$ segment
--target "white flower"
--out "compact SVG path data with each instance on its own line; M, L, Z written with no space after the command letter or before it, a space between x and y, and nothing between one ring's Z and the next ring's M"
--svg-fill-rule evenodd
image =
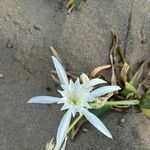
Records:
M112 138L112 136L108 130L105 126L99 119L99 118L87 110L91 108L89 102L95 101L97 97L99 97L108 93L114 92L115 91L120 90L120 87L118 86L113 85L101 87L97 89L92 90L94 86L102 83L106 83L105 81L97 78L89 80L81 84L79 80L79 77L74 83L71 79L69 82L65 71L61 64L56 58L52 56L53 61L62 87L63 91L58 91L62 96L62 98L47 96L39 96L31 98L28 102L29 103L52 104L50 103L53 103L64 104L61 110L67 110L67 111L63 117L58 128L56 139L56 145L55 150L59 150L64 140L67 135L67 131L71 120L72 115L74 117L76 113L79 113L80 115L84 115L89 122L96 128L104 134L110 138Z

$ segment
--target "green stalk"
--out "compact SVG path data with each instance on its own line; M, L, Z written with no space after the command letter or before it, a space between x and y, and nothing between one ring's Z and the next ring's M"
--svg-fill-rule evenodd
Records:
M71 124L68 129L68 133L69 133L71 129L75 126L77 122L81 119L82 115L79 115Z
M107 106L121 105L138 105L140 103L139 100L135 99L136 100L130 100L116 101L107 101L104 106L108 107ZM71 124L68 129L68 134L70 132L73 127L77 124L77 122L81 119L82 115L79 115Z
M108 103L108 101L104 104L107 105L111 106L116 105L138 105L140 103L139 100L135 99L137 100L130 100L116 101L109 101Z

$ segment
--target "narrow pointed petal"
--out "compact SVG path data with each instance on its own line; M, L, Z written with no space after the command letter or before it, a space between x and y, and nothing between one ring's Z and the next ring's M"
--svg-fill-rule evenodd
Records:
M122 89L118 86L112 85L108 86L101 87L95 90L90 93L91 97L98 97L109 93Z
M83 113L87 120L96 128L105 135L110 138L112 138L112 135L111 134L102 122L103 121L99 121L101 120L96 116L90 112L85 109L84 109Z
M90 106L88 102L85 102L84 104L84 108L85 107L89 109L93 108Z
M65 150L66 145L68 137L66 137L64 142L61 148L61 150Z
M82 84L83 86L88 88L91 87L92 87L99 84L106 83L107 83L107 82L101 79L97 78L93 79L92 79L88 82L84 82L86 83Z
M67 111L63 117L58 128L56 140L56 145L55 149L58 150L59 150L67 135L68 128L70 123L71 117L71 112L69 111Z
M74 84L74 83L71 78L69 82L70 86L71 88Z
M75 85L78 86L80 85L80 81L79 77L78 77L75 82Z
M60 100L62 99L60 98L48 96L37 96L32 98L26 103L32 103L45 104L49 104L56 103Z
M62 98L65 94L65 92L60 90L56 90L61 94Z
M61 111L64 110L69 109L69 106L66 104L65 103L61 109Z
M60 98L60 100L56 103L61 104L65 103L65 99L64 98Z
M52 55L52 59L57 72L58 77L61 83L62 84L66 84L64 85L68 84L68 79L65 71L63 67L59 61L53 56Z
M76 92L77 94L80 90L80 86L81 88L80 83L80 81L78 77L74 84L74 89Z

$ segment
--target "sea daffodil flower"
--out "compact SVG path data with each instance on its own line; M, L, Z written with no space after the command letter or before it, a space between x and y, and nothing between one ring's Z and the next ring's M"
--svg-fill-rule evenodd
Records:
M60 82L62 87L63 91L57 91L61 94L61 98L49 96L37 96L32 98L27 102L30 103L49 104L56 103L60 104L64 104L61 110L67 110L60 123L58 129L56 139L56 145L55 150L59 150L64 140L67 135L69 124L70 126L71 117L73 117L78 113L85 116L88 121L96 128L105 135L110 138L112 138L112 136L108 130L105 126L100 120L100 119L89 111L87 110L91 108L92 107L88 104L94 101L99 97L108 93L115 92L113 91L121 90L119 86L112 85L100 87L101 88L94 89L94 86L102 83L106 83L107 82L103 80L98 78L92 79L82 83L80 83L79 77L74 83L71 79L70 82L67 77L66 73L63 67L59 61L53 56L52 55L52 59Z

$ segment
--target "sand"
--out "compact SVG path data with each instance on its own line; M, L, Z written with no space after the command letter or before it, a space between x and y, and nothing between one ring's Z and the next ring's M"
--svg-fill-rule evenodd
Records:
M150 54L150 1L146 0L96 0L92 1L88 0L86 4L83 4L79 10L75 10L70 14L67 13L65 0L34 0L30 1L20 0L0 0L0 89L0 150L44 150L47 142L56 135L57 128L64 112L60 112L60 106L56 105L40 105L26 104L31 97L39 95L51 95L58 96L57 89L54 82L50 76L50 70L54 69L51 58L51 53L49 50L50 45L53 45L58 51L61 56L63 63L68 70L73 70L81 72L89 72L95 66L109 63L109 53L112 37L110 29L113 28L119 33L122 45L126 52L126 56L131 66L133 72L143 60L149 62ZM150 150L150 120L132 109L129 112L124 114L112 111L101 116L99 116L111 132L113 136L113 141L107 138L90 125L87 125L88 133L82 132L74 142L68 140L66 150L143 150Z

